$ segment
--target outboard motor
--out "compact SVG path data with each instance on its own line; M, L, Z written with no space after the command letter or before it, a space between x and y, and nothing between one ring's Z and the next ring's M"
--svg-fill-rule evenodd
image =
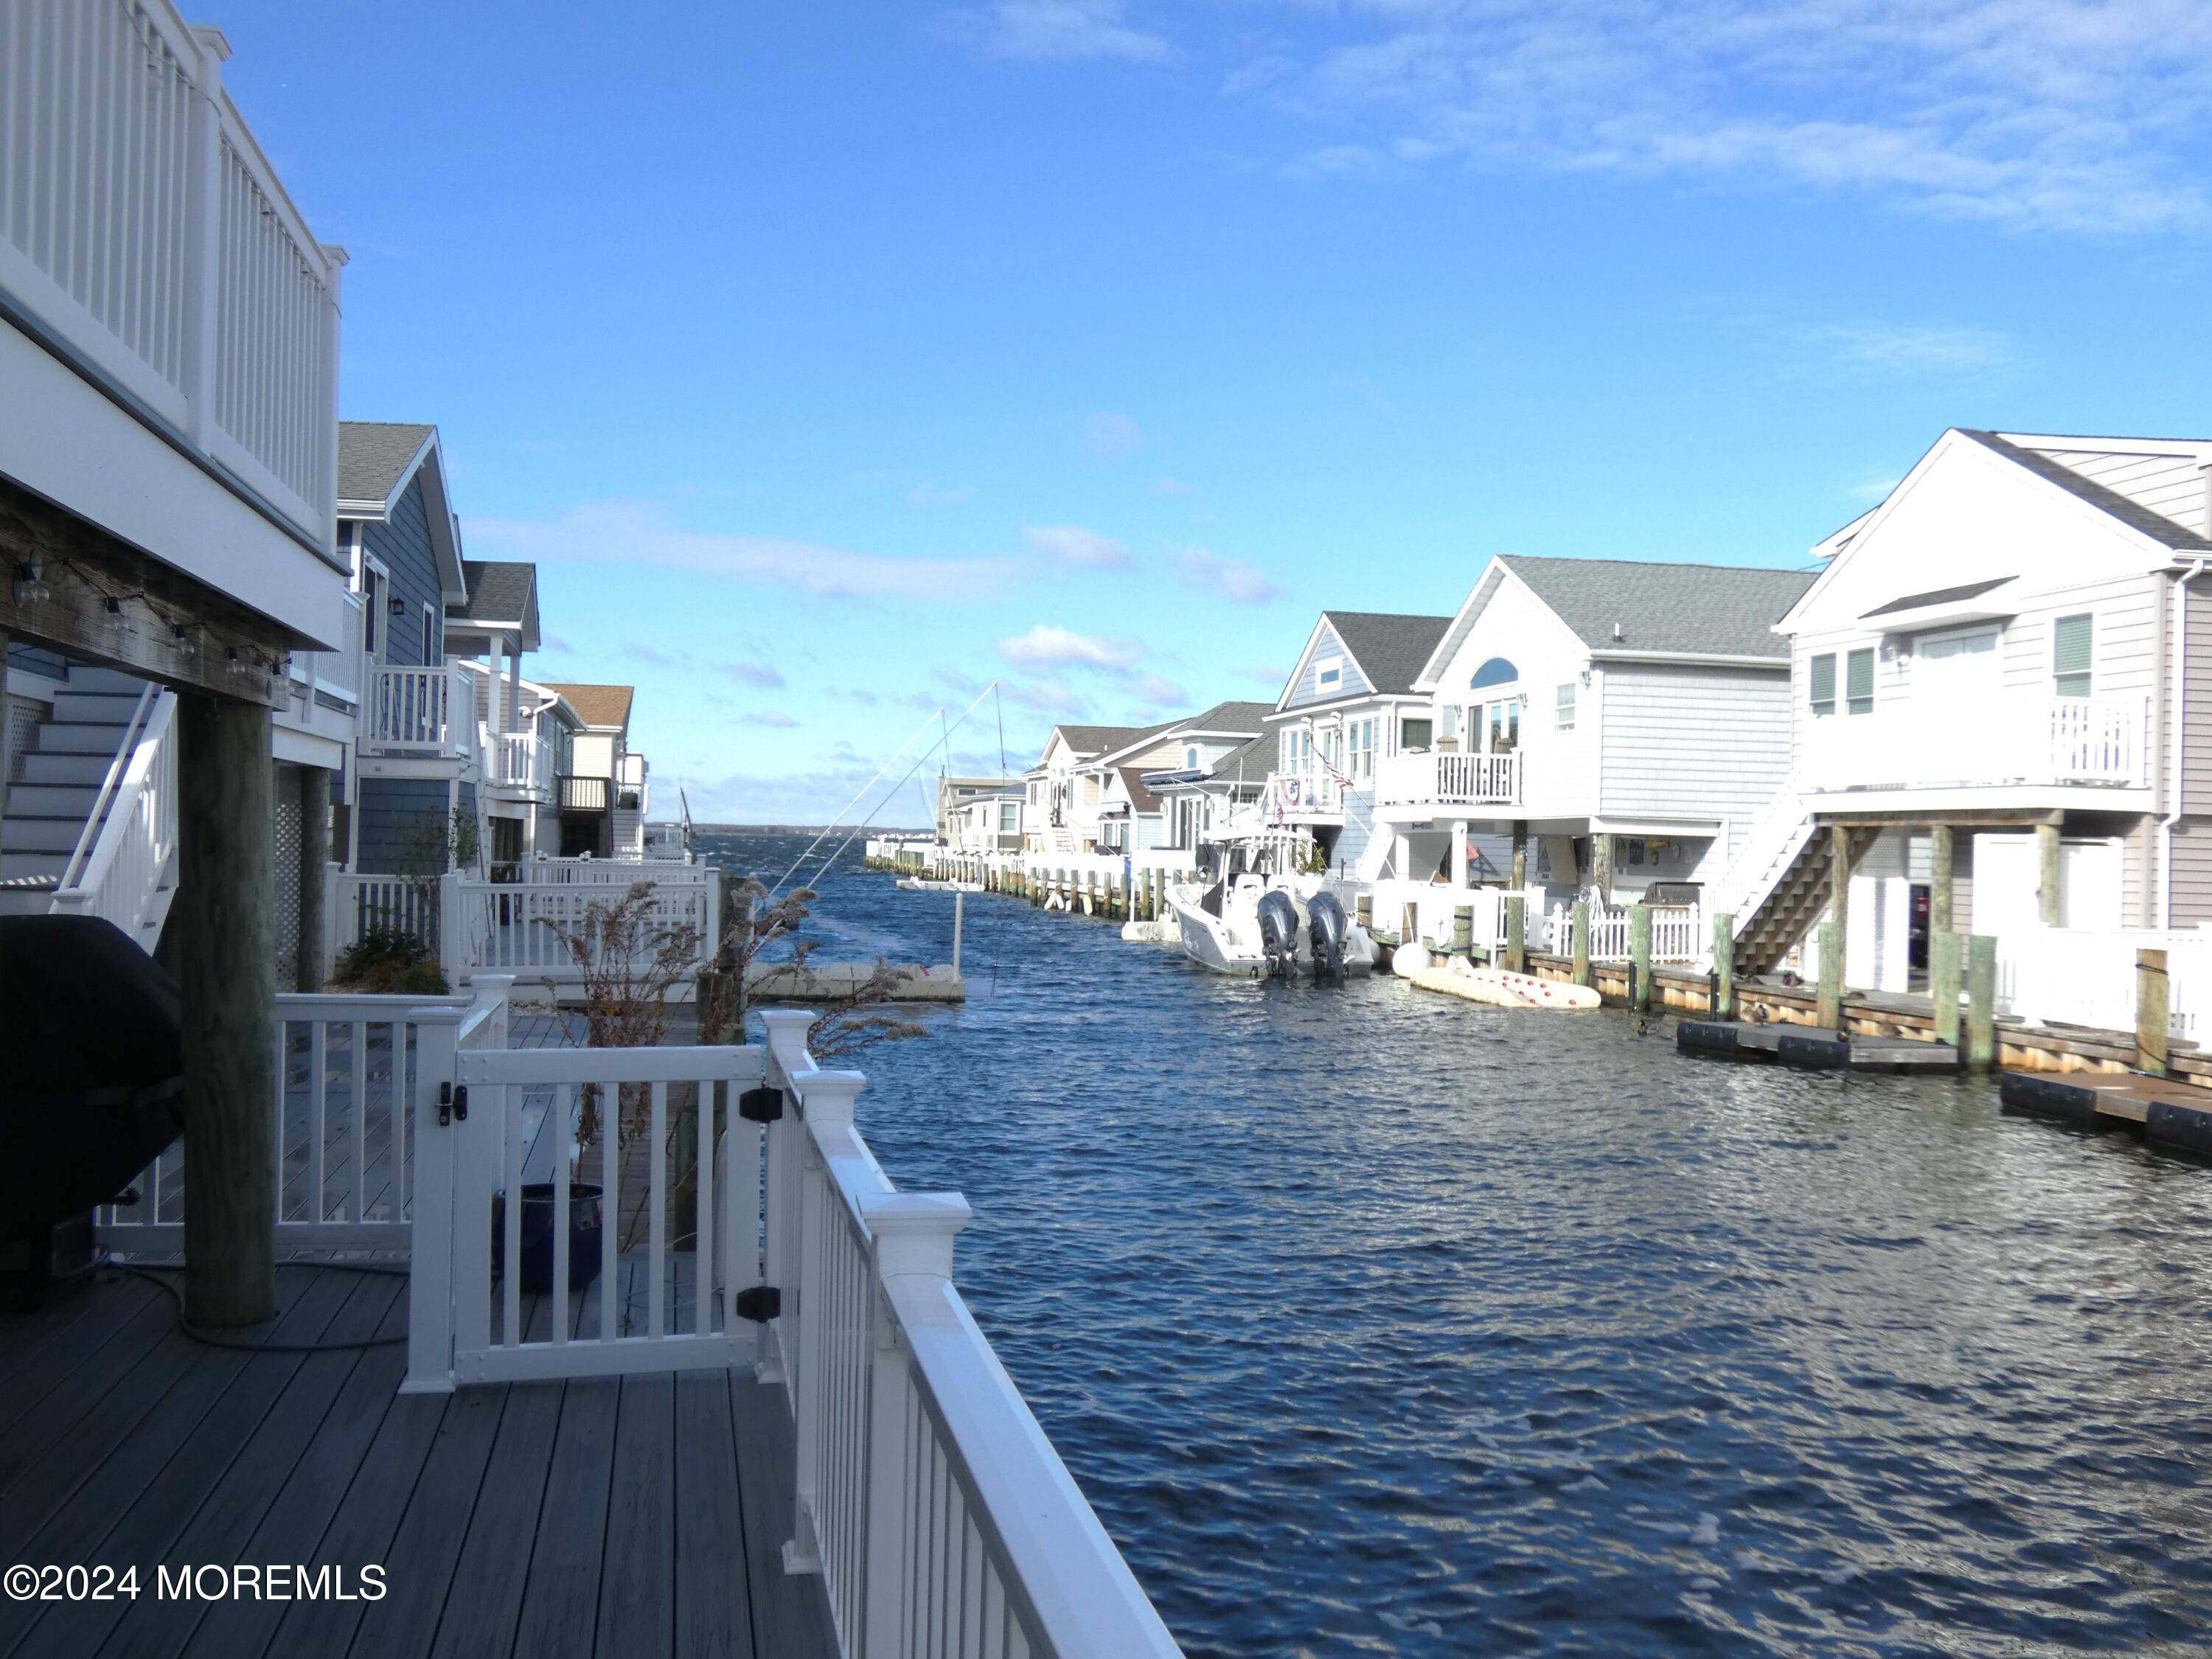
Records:
M1346 976L1346 949L1349 924L1340 904L1333 894L1324 890L1315 895L1309 902L1309 931L1316 980L1325 978L1341 984Z
M1272 889L1261 894L1257 904L1257 919L1270 976L1294 980L1297 971L1297 921L1295 905L1287 894L1278 889Z

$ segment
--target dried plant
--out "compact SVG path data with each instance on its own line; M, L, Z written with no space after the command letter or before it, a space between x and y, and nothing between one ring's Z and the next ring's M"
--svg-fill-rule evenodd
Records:
M702 996L700 1023L702 1041L743 1042L748 1005L745 981L752 965L769 946L793 935L808 920L817 892L803 887L773 901L767 887L755 878L733 876L725 871L722 908L723 922L714 966ZM793 944L793 963L803 968L815 945L806 940Z
M702 930L690 924L662 921L654 904L655 882L640 879L613 903L596 899L586 904L576 926L550 920L547 924L574 962L583 979L583 1007L589 1045L595 1048L653 1047L665 1038L670 1027L668 997L691 973L702 940ZM640 1130L646 1091L626 1086L617 1127L620 1146ZM592 1146L599 1134L598 1085L586 1085L577 1130L579 1145Z

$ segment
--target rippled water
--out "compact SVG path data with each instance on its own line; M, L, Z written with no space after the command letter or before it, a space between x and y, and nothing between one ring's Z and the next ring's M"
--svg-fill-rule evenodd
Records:
M1819 1076L1680 1058L1668 1024L1640 1038L1626 1016L1514 1013L1428 996L1395 981L1285 990L1211 976L1103 925L971 896L966 963L974 1000L920 1040L868 1055L860 1126L902 1187L960 1188L975 1206L957 1272L979 1320L1177 1637L1192 1655L1611 1653L1883 1654L2202 1651L2212 1639L2211 1170L2001 1115L1989 1085ZM821 885L838 927L893 957L945 959L951 897L897 891L889 877L841 868ZM731 861L781 868L788 845L744 840Z

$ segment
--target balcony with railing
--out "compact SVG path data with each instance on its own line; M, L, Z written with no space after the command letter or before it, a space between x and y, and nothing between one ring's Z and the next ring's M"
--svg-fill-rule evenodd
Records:
M118 400L329 559L333 538L338 271L344 256L313 238L223 87L220 67L230 51L219 31L190 26L168 0L134 0L125 4L20 3L0 9L0 108L14 112L0 131L0 286L33 330Z
M484 747L486 782L491 788L514 798L538 802L550 800L553 780L553 752L551 744L533 728L502 732L488 731L482 734Z
M1807 793L2077 787L2105 791L2148 787L2148 699L2140 695L2075 698L2016 692L1969 702L1902 699L1856 714L1839 714L1812 720L1802 731L1799 777Z
M1336 775L1322 768L1269 773L1262 799L1266 817L1273 823L1340 823L1344 813L1344 787Z
M374 666L368 668L360 714L359 740L363 750L380 754L469 762L477 759L478 729L471 683L456 664L428 666Z
M1518 750L1504 754L1416 753L1385 757L1377 765L1376 796L1377 806L1512 806L1523 801L1523 755Z

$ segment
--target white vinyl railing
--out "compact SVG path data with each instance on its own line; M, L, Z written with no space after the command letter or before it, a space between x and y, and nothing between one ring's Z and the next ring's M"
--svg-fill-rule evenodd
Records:
M410 1247L414 1182L410 1111L452 1077L449 1057L453 1043L505 1045L509 981L485 977L465 999L374 995L278 995L270 1097L275 1128L276 1241L281 1249L406 1250ZM137 1202L103 1206L94 1214L100 1243L116 1254L168 1255L182 1250L187 1174L181 1140L151 1164L133 1183Z
M697 880L704 866L684 859L602 859L585 857L555 857L541 855L520 865L522 880L535 884L629 884L643 879Z
M495 732L488 730L482 734L486 753L487 782L495 787L522 790L542 795L550 793L552 776L550 745L533 731Z
M0 288L183 443L249 487L315 545L330 550L333 532L338 255L313 239L221 83L222 37L189 26L170 0L14 0L0 10Z
M1694 963L1709 956L1709 943L1705 935L1705 913L1701 906L1656 905L1651 907L1651 961L1655 963ZM1588 904L1589 954L1592 962L1626 962L1632 959L1632 907L1607 907L1591 900ZM1570 907L1554 904L1546 920L1543 932L1548 951L1556 955L1571 955L1572 951L1572 917Z
M2137 951L2154 948L2167 952L2169 1027L2172 1038L2201 1042L2212 1025L2212 929L2056 929L2034 927L1997 935L1997 1012L2035 1024L2062 1024L2120 1032L2133 1032L2137 1023Z
M411 935L427 948L436 947L438 907L435 884L416 878L333 871L327 875L325 913L327 950L332 963L366 933L377 929L387 929Z
M1376 927L1395 937L1405 938L1407 911L1411 909L1415 925L1410 938L1418 942L1449 948L1456 939L1459 911L1469 912L1471 946L1486 951L1502 949L1507 939L1508 901L1516 892L1505 887L1456 888L1429 882L1388 879L1367 884L1371 915ZM1542 949L1546 889L1534 885L1520 891L1524 908L1524 929L1529 948Z
M380 750L409 750L467 760L473 755L477 726L467 678L453 664L425 666L371 667L360 712L360 740L363 745Z
M690 968L671 994L682 1000L694 994L690 975L705 967L719 940L720 883L711 867L693 866L647 870L641 865L608 861L606 867L625 871L628 879L489 882L455 871L441 878L438 937L442 966L449 981L459 985L483 972L513 974L533 983L562 988L582 985L586 973L563 936L581 937L595 906L605 911L624 901L629 885L642 882L652 884L640 941L647 956L673 930L690 928L696 935Z
M2148 781L2144 760L2149 699L2138 695L2075 699L2009 692L1963 703L1954 699L1935 706L1907 697L1879 704L1863 714L1840 714L1812 720L1801 729L1802 751L1799 769L1807 787L1821 791L2021 785L2087 784L2142 787Z
M1376 800L1382 805L1510 805L1521 802L1522 787L1522 755L1517 751L1502 754L1419 753L1383 757L1376 765Z
M952 1285L953 1239L970 1217L958 1194L898 1193L853 1124L860 1073L816 1069L804 1046L811 1013L769 1014L769 1078L797 1109L770 1136L766 1172L766 1275L784 1291L769 1363L792 1399L797 1443L797 1537L786 1552L787 1565L821 1571L843 1656L1057 1656L1059 1659L1142 1659L1180 1651Z
M1334 815L1342 813L1344 788L1334 775L1323 769L1270 772L1266 781L1263 798L1265 811L1272 821L1279 822L1312 815Z
M51 907L53 913L94 915L112 923L150 954L157 944L175 887L178 838L176 699L174 694L149 684L133 708L116 755L58 883Z

